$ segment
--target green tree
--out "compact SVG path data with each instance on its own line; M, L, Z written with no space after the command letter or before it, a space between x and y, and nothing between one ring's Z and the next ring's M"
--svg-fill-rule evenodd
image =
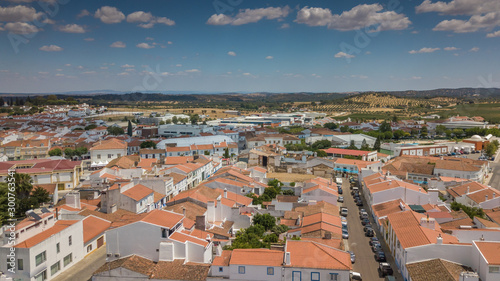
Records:
M144 149L145 148L151 148L156 149L156 143L150 140L149 140L142 142L140 145L140 147Z
M177 124L179 122L177 116L175 116L171 119L173 124Z
M48 154L50 155L48 156L62 156L62 150L58 148L57 148L50 150Z
M456 135L454 136L459 137L463 135L464 133L463 129L457 128L456 128L452 130L453 135Z
M380 137L377 137L376 141L375 141L373 149L377 151L380 151L381 145Z
M380 132L392 132L392 129L390 123L388 123L385 121L383 121L380 126L379 129Z
M448 139L449 138L450 138L452 134L452 131L449 129L447 129L446 128L445 133Z
M263 226L266 231L269 230L276 225L276 221L275 217L271 216L270 214L266 214L262 215L257 213L254 217L253 220L253 224L255 225L259 225Z
M272 233L273 234L269 234L265 236L264 235L263 242L268 243L277 243L278 241L278 236L276 234Z
M367 144L366 139L363 139L362 144L360 150L365 151L371 151L370 146Z
M427 137L428 135L428 131L427 126L423 126L421 129L421 137Z
M48 203L50 200L50 195L48 191L43 188L38 186L33 191L31 196L40 204L43 203Z
M340 131L343 132L348 132L349 131L349 127L345 125L341 127L340 126Z
M496 152L498 148L495 144L491 143L488 143L485 148L485 153L488 157L492 157Z
M355 144L354 140L351 140L350 143L349 147L347 149L357 150L358 149Z
M70 148L66 148L64 151L64 154L66 158L73 158L71 157L75 156L75 150L74 150Z
M338 128L338 125L335 123L329 122L331 123L326 123L322 126L325 128L332 130L334 130Z
M124 129L120 127L114 126L109 126L111 127L107 127L108 134L113 135L123 135L124 133Z
M331 141L327 140L321 140L314 142L311 146L313 150L321 149L325 149L330 148L332 144Z
M435 131L437 135L443 135L445 132L446 131L446 127L442 125L437 125Z
M98 127L97 126L96 124L89 124L91 125L87 125L85 128L85 130L92 130Z
M393 133L391 131L388 131L384 132L384 135L385 139L392 139L393 137Z
M224 151L224 155L223 155L226 159L230 157L229 151L227 147L226 147Z
M193 124L197 124L200 120L199 116L198 114L194 114L190 116L190 122Z
M85 147L78 147L74 150L73 154L79 157L83 157L81 156L84 155L88 153L88 149Z
M131 137L133 133L132 124L130 120L128 122L127 130L127 134Z

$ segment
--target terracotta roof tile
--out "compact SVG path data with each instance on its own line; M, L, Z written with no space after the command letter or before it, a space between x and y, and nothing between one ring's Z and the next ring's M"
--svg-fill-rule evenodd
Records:
M94 216L89 216L84 219L83 220L83 233L84 243L87 243L98 235L104 232L111 226L111 222Z
M481 253L486 260L489 266L490 265L500 265L500 255L498 254L500 251L500 242L485 242L476 241L472 242L475 243Z
M234 249L231 256L230 261L230 265L252 265L275 266L277 267L283 264L284 255L283 251L264 249Z
M349 253L318 243L309 241L287 241L286 248L285 247L286 252L290 252L290 265L287 267L310 268L338 270L345 270L347 271L352 270L352 265Z

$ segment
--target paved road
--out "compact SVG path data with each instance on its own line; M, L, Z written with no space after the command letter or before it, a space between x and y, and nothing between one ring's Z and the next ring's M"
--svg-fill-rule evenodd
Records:
M102 247L95 251L73 266L53 279L51 280L56 281L65 281L69 280L74 281L87 281L91 279L93 273L106 262L106 247L104 244Z
M365 201L363 207L358 207L355 205L353 196L351 195L348 180L344 178L343 186L344 206L348 208L348 214L347 219L348 223L349 237L348 242L349 250L354 252L356 256L356 260L353 266L353 271L360 272L363 279L368 281L377 280L384 280L384 278L379 277L378 270L378 263L375 259L375 255L372 250L369 244L369 238L364 235L363 227L359 218L359 209L361 208L368 209ZM383 249L386 254L387 260L391 265L396 276L397 280L403 280L402 276L397 271L394 260L390 254L390 252L385 243L382 243ZM376 234L380 241L382 241L382 235L376 230ZM373 226L375 225L372 218L371 214L369 213L370 220Z

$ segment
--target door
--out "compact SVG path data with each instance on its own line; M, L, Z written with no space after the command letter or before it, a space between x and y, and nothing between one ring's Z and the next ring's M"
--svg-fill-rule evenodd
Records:
M99 247L103 246L104 242L104 236L100 236L102 237L98 238L97 243L97 248L101 248Z

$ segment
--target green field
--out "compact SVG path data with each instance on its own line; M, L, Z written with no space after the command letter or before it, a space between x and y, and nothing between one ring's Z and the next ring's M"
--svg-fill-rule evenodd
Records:
M479 104L476 103L472 104L461 104L454 107L448 110L442 110L435 112L445 118L456 115L473 117L474 116L480 116L490 123L500 123L500 103L485 103Z

